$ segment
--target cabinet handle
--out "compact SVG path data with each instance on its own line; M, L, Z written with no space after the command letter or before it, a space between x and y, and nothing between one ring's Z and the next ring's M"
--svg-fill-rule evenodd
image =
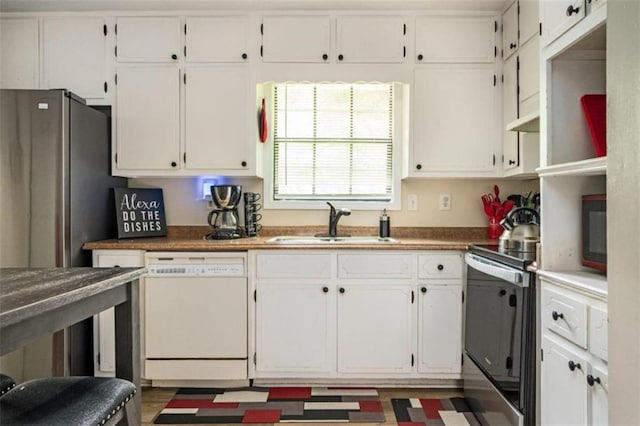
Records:
M178 164L174 161L172 162L171 163L171 167L176 167L177 165Z
M514 160L509 160L509 165L515 165L516 163L516 161Z
M563 313L559 313L555 311L552 312L552 317L554 321L557 321L560 317L560 319L564 319L564 317Z
M339 291L342 295L343 294L345 293L345 289L344 288L340 288Z
M178 56L176 54L172 54L171 57L171 59L176 60L177 60Z
M245 53L242 54L242 59L247 59L248 55Z
M421 61L423 60L423 55L421 54L420 53L417 57L418 60Z
M439 271L443 271L444 270L444 266L443 264L439 264L438 263L437 268Z
M328 287L327 288L326 286L322 288L322 290L324 293L328 293L329 290Z
M427 288L423 286L423 288L422 286L420 290L424 295L427 291Z
M599 377L595 377L590 374L588 375L587 376L587 383L591 386L592 386L596 383L601 384L601 380Z
M322 59L326 61L328 59L328 55L327 54L323 54L322 57Z
M502 297L506 295L506 290L502 289L499 292L499 296Z
M421 164L417 164L416 167L417 170L421 170L422 169L422 165Z
M515 43L510 43L510 49L515 49L517 46Z
M567 8L566 13L566 15L570 17L571 16L575 13L578 13L580 9L580 7L575 7L572 5L571 5Z
M574 371L576 368L580 370L581 368L581 367L580 363L576 363L573 361L569 361L568 364L569 369L572 371Z
M338 60L341 61L344 59L344 56L341 54L338 55Z
M246 167L247 166L247 162L246 161L242 161L241 164L242 167Z

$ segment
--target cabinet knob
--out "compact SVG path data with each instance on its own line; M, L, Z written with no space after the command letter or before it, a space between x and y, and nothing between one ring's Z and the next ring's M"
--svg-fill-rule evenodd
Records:
M338 60L341 61L344 59L344 56L341 54L338 55Z
M246 161L242 161L241 164L242 167L246 167L247 166L247 162Z
M326 286L322 288L322 290L324 293L328 293L329 290L328 287L327 288Z
M438 263L437 268L439 271L443 271L444 269L444 265L440 264L439 265Z
M515 165L516 163L516 161L514 160L509 160L509 165Z
M515 43L510 43L510 49L515 49L517 46Z
M506 295L506 290L502 289L499 292L499 296L501 296L501 297Z
M578 13L580 9L580 7L575 7L572 5L571 5L567 8L566 13L566 15L570 17L571 16L575 13Z
M327 54L323 54L322 57L322 59L326 61L328 59L328 55Z
M420 53L417 57L418 60L421 61L423 60L423 55L421 54Z
M576 363L573 361L569 361L568 364L569 369L572 371L574 371L577 367L577 369L581 369L581 367L580 363Z
M242 59L247 59L248 55L245 53L242 54Z
M171 167L177 167L177 163L174 161L172 162L171 163Z
M601 384L601 380L599 377L595 377L590 374L588 374L587 377L587 383L591 386L592 386L596 383Z
M340 288L339 291L342 295L343 294L345 293L345 289L344 288Z
M425 293L427 292L427 288L425 287L421 287L420 291L424 294Z
M416 167L417 170L421 170L422 166L421 164L417 164Z
M178 59L178 56L176 54L172 54L171 57L171 59L176 60Z
M554 321L557 321L560 317L560 319L564 319L564 315L555 311L552 312L552 317Z

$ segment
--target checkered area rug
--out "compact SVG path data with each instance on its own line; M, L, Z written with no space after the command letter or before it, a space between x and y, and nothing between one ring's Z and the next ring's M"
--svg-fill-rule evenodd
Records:
M480 425L463 398L435 399L428 399L412 398L410 399L392 399L391 402L398 426L480 426Z
M262 387L246 387L229 389L207 388L181 388L154 420L154 424L245 423L314 422L318 423L339 422L384 422L385 418L377 390L369 388L284 387L270 388Z

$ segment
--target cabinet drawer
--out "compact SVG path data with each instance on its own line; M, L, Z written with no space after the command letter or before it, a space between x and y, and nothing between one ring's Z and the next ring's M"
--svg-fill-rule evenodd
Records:
M461 253L450 254L445 254L423 255L418 256L418 278L462 278L463 274L463 262Z
M97 250L93 252L93 267L140 267L144 266L144 251L130 250Z
M548 288L544 288L542 296L542 311L544 327L554 332L585 349L587 348L587 306L585 302Z
M608 361L608 318L607 311L602 309L591 306L589 310L589 350L594 355L605 361Z
M260 254L256 255L256 278L331 278L331 254L298 254L290 252L279 252L272 254Z
M393 254L387 253L383 254L338 254L338 278L379 278L384 279L395 278L405 279L413 277L414 266L413 257L409 254Z

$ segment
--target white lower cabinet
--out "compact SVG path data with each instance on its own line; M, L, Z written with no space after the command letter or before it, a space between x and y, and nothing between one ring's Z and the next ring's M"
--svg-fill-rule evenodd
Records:
M607 332L606 297L599 295L591 297L583 291L578 291L543 277L541 281L541 306L540 310L542 334L541 391L541 414L540 425L608 425L608 371L606 346Z
M272 250L258 250L249 252L250 284L250 324L249 345L253 350L254 362L249 365L249 378L365 378L369 379L428 378L458 379L460 372L461 344L461 325L462 257L460 253L374 252L343 250ZM419 284L430 287L429 299L419 294ZM439 274L448 278L437 280L431 277Z

